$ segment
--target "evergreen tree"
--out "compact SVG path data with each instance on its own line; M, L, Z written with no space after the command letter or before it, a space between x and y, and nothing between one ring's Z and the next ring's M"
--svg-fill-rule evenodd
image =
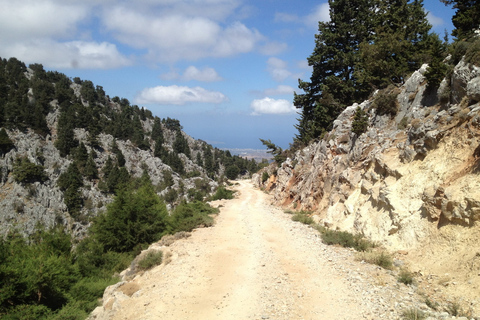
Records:
M330 22L319 22L319 32L315 37L315 48L307 63L314 68L309 82L299 80L299 87L306 93L294 95L294 105L302 110L297 128L299 132L296 139L306 143L318 137L325 131L330 129L333 122L343 108L360 98L364 98L367 94L363 88L357 88L354 67L358 57L358 51L360 43L371 40L373 28L372 12L375 12L375 0L329 0L330 12Z
M476 0L439 0L446 5L453 5L453 8L456 9L455 14L452 18L452 21L455 28L452 32L452 35L458 39L456 40L469 39L474 33L474 31L480 29L480 2Z
M69 166L66 172L62 173L58 179L57 184L64 193L64 202L67 207L70 214L74 216L79 212L83 205L83 199L79 190L83 185L83 181L82 176L78 168L78 163L72 162Z
M136 191L129 189L124 189L120 190L112 203L107 206L107 211L96 219L92 228L94 236L103 246L105 251L127 252L142 244L149 244L159 239L167 230L167 221L168 213L165 205L155 193L151 184L145 184Z
M181 131L176 131L176 137L173 146L174 151L178 154L181 153L185 154L189 159L191 155L190 150L188 143L183 134Z
M417 0L410 2L406 0L386 0L380 2L375 17L374 28L375 32L369 41L362 42L360 46L359 59L356 69L356 74L361 84L374 90L384 88L391 84L402 84L408 75L419 68L422 64L428 60L425 55L431 35L429 33L431 26L428 21L423 6L423 1Z
M75 118L75 113L73 107L69 106L71 107L61 108L61 111L57 126L57 140L55 143L56 148L60 151L60 156L64 157L68 155L72 149L76 147L78 143L74 136Z
M156 117L154 119L154 124L153 124L151 136L152 140L157 141L161 141L162 144L163 142L163 131L161 125L160 118Z
M357 107L352 124L352 128L351 131L355 133L359 137L362 133L366 132L368 125L368 117L364 110L359 107Z
M266 140L260 139L261 143L266 146L268 151L266 152L272 154L274 157L275 162L279 165L285 161L286 160L286 156L285 156L283 151L282 148L277 146L269 140Z
M444 78L446 74L447 70L447 65L442 61L444 61L446 49L445 46L436 35L431 37L432 43L430 47L430 55L431 59L427 70L425 76L428 82L427 87L428 90L433 90L437 89Z
M125 166L126 161L124 156L121 150L119 149L117 144L115 140L114 141L113 139L111 149L112 147L112 153L116 155L117 161L118 166L121 167Z
M3 127L0 131L0 155L2 155L2 156L7 153L16 146L14 145L13 141L10 138L8 134L4 128Z
M93 179L97 179L98 177L98 170L95 163L93 156L93 150L90 154L89 152L88 158L85 165L84 173L85 177L91 180Z
M309 82L299 80L299 87L305 93L294 95L294 106L302 109L297 127L298 133L295 139L296 144L306 144L331 129L334 120L345 107L368 97L373 89L383 88L392 83L402 83L406 76L428 60L424 53L427 50L430 36L429 31L431 27L426 18L426 14L423 8L423 1L417 0L410 2L406 0L330 0L330 22L319 22L319 32L316 36L314 53L308 58L308 64L314 68Z

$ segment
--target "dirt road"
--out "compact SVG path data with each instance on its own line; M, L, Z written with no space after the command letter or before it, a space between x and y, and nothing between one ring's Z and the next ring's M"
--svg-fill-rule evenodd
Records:
M190 238L179 240L164 250L172 252L171 262L153 269L136 277L128 283L111 289L110 296L106 295L102 314L98 314L96 319L282 319L389 319L396 318L397 307L383 298L385 287L374 284L385 277L384 271L375 266L354 261L352 252L342 248L328 247L321 242L317 231L297 222L292 222L289 215L269 205L269 196L251 185L250 181L240 181L235 187L238 191L237 199L225 201L214 227L195 230Z

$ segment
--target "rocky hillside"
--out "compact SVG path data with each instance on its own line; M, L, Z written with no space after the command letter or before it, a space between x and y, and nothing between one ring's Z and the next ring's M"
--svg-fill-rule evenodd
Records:
M27 66L14 58L0 60L0 170L0 235L15 229L25 234L31 234L39 224L49 228L58 224L65 225L79 238L86 230L92 217L98 214L113 198L117 187L147 172L159 196L171 207L184 200L202 199L215 191L225 174L246 174L256 169L256 163L215 148L200 140L193 139L184 132L178 120L153 116L149 110L130 105L128 99L110 98L99 85L94 87L93 83L76 78L72 80L57 72L45 71L40 64Z
M400 88L376 93L371 99L347 108L336 120L332 130L320 140L297 152L278 167L274 165L254 176L255 183L273 194L275 204L291 209L310 211L316 220L328 227L362 234L395 252L407 253L413 270L439 277L446 276L445 285L463 283L463 291L458 286L450 285L451 292L465 292L477 297L480 286L480 177L480 68L463 60L457 64L449 77L443 80L438 92L428 92L425 79L426 64L412 75ZM352 132L352 125L358 107L368 114L368 127L360 136ZM394 114L380 115L376 109L385 107L378 103L394 96Z

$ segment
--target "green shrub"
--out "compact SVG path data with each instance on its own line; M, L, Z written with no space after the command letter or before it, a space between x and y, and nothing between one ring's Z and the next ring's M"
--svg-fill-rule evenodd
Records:
M101 277L96 276L92 277L82 278L71 288L70 293L72 297L75 297L76 303L68 308L72 310L72 311L76 309L85 312L89 313L98 306L98 297L101 297L106 288L111 285L115 284L118 280L117 278L109 276L110 277Z
M382 251L381 252L375 251L364 251L366 252L361 252L357 254L356 259L364 261L368 263L377 265L385 269L387 269L391 270L393 266L393 261L392 257L388 254Z
M184 231L188 232L201 225L208 227L213 225L213 218L208 215L218 213L218 209L216 209L203 202L199 201L196 201L191 203L186 203L184 202L178 205L172 213L170 217L170 233Z
M324 228L321 232L321 236L324 243L328 245L339 245L343 247L349 247L353 248L357 251L365 251L371 248L375 247L375 245L369 241L365 239L360 235L354 235L350 233L345 231L341 231L326 229Z
M382 251L379 255L375 255L373 260L370 262L369 260L368 262L375 264L385 269L391 269L393 265L393 261L391 256L383 252Z
M123 189L118 191L114 201L107 206L107 211L97 217L92 227L93 232L97 241L102 244L105 251L126 252L132 251L134 247L140 244L148 244L158 240L167 232L167 221L168 213L164 202L157 196L151 184L146 184L137 190Z
M431 300L428 298L425 299L425 304L431 309L436 311L438 309L439 303Z
M365 112L364 110L359 107L357 107L352 124L352 126L351 131L358 135L359 136L365 132L367 132L366 131L368 127L368 116Z
M172 203L178 198L178 194L177 190L172 188L165 194L164 199L167 203Z
M402 269L399 274L397 278L398 282L402 283L406 285L410 285L413 284L413 279L414 281L413 275L411 272L405 269Z
M235 165L229 165L225 170L225 175L228 179L233 180L237 179L237 178L240 173L240 169Z
M233 196L234 191L226 189L224 186L219 186L216 191L216 193L212 196L212 200L216 200L227 199L227 200L235 198Z
M142 259L138 261L138 269L143 270L147 270L161 264L163 259L163 252L161 251L152 250L147 253Z
M93 308L91 306L88 310L84 310L80 303L74 302L69 303L61 309L53 316L48 318L51 320L83 320L87 318L89 314L98 304L98 297L101 297L103 294L103 290L100 294L95 297L93 301L90 302Z
M398 124L397 127L397 129L402 130L406 129L408 125L408 121L409 121L408 117L404 116Z
M303 211L301 211L296 213L292 216L292 220L298 222L300 222L304 224L310 225L314 224L314 220L308 215L310 213Z
M399 93L399 89L392 85L377 93L372 105L372 107L376 109L376 113L379 115L385 115L396 116L398 109L398 104L397 97Z
M264 183L268 180L270 176L268 172L266 171L264 171L262 175L262 183Z
M26 157L20 157L22 158L17 158L13 167L13 175L16 182L21 183L45 182L48 178L46 174L42 165L37 165L33 163Z

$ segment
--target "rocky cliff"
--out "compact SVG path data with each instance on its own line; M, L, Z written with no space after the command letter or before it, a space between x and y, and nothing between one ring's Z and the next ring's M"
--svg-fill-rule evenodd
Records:
M450 94L452 103L427 96L425 78L426 65L412 75L397 92L398 110L395 117L377 115L372 105L375 97L360 104L349 107L335 120L333 129L322 139L297 152L277 169L273 167L266 169L273 175L263 184L261 180L261 173L255 176L257 185L265 188L273 193L276 204L299 210L313 211L319 220L327 226L361 233L374 240L396 248L414 247L425 237L432 226L439 227L448 224L453 224L470 227L480 220L479 177L480 99L480 68L462 61L455 68L451 76L449 90L445 79L437 93L439 98ZM369 130L359 136L351 131L353 117L358 106L369 114Z
M480 282L480 68L462 61L457 64L449 77L442 82L438 92L428 93L425 78L426 65L412 75L396 93L397 111L395 116L378 116L374 108L376 96L360 104L349 107L337 118L331 131L320 140L297 152L278 167L274 164L265 169L269 174L268 180L261 172L253 176L256 185L270 192L276 204L289 209L310 211L316 221L328 227L362 234L392 251L414 271L423 276L426 285L437 281L446 287L448 298L462 296L477 300ZM357 106L369 115L367 132L357 136L351 129Z

